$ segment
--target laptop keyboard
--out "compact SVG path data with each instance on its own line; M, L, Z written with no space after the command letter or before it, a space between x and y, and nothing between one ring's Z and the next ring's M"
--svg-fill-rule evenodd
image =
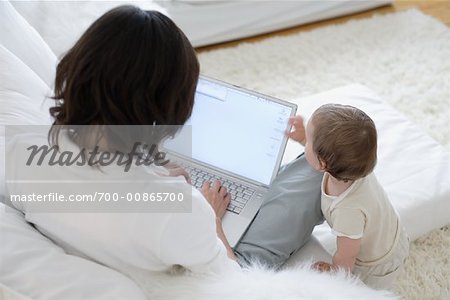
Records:
M227 210L231 212L236 214L240 214L243 209L252 196L255 192L255 190L247 186L234 182L222 177L213 175L203 170L190 166L184 166L185 170L189 173L191 177L192 185L199 189L200 189L205 181L213 182L218 179L227 190L231 197L231 200Z

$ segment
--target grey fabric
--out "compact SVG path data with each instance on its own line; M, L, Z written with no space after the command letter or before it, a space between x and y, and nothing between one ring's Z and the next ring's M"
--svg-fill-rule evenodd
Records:
M256 261L275 268L280 267L293 253L299 249L309 240L314 226L324 221L320 205L320 194L321 182L323 174L312 169L307 162L303 154L296 159L281 168L268 193L258 213L241 240L234 250L240 264L244 266Z

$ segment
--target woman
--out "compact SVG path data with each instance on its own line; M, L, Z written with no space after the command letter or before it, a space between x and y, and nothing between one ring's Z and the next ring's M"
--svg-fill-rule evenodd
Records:
M308 168L302 157L284 167L280 173L259 213L235 251L231 249L223 232L221 221L230 199L226 189L218 182L206 182L200 192L189 185L187 174L180 168L169 168L165 174L161 167L133 168L126 175L111 166L104 166L100 170L87 166L63 171L45 170L64 177L64 172L70 172L73 180L83 180L104 176L132 180L147 180L148 184L137 192L146 192L161 188L160 183L174 191L188 188L192 193L192 213L115 214L105 213L42 214L24 210L27 220L69 252L83 255L124 272L140 269L159 271L168 270L177 264L195 272L221 272L226 269L238 267L236 260L243 264L258 260L278 266L306 242L314 225L322 219L319 202L320 190L320 177ZM100 145L104 151L109 151L110 143L106 137L92 138L90 130L82 131L71 125L119 125L183 125L190 116L193 107L195 90L199 74L199 65L194 50L183 33L170 19L155 11L144 11L132 6L121 6L108 12L91 25L74 46L62 59L57 68L54 98L57 104L49 111L55 120L50 136L52 141L63 150L90 149ZM17 167L16 178L30 169ZM16 188L9 187L10 191L20 192Z

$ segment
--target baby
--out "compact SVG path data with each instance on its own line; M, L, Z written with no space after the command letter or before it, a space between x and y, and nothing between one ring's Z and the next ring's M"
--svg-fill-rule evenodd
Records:
M327 271L342 268L351 271L370 287L381 289L390 288L401 270L409 251L409 240L401 225L400 221L385 192L373 173L377 158L377 134L374 122L362 111L354 107L335 104L328 104L320 107L314 112L305 129L302 118L298 116L289 119L294 130L287 135L305 146L305 158L314 169L324 173L321 190L321 208L324 216L337 238L337 249L332 259L332 265L325 262L316 262L313 267L321 271Z

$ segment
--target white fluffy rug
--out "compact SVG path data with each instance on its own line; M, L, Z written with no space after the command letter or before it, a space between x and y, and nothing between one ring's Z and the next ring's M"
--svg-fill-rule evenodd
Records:
M149 299L166 300L260 300L286 300L317 299L328 300L361 299L379 300L398 299L392 293L385 291L378 291L370 289L353 277L348 277L346 273L342 272L335 274L314 272L306 265L277 272L257 266L243 271L235 270L216 277L208 276L204 277L196 276L176 275L148 273L137 274L134 272L131 277L139 284Z
M199 55L203 74L217 78L288 100L356 82L366 85L378 93L388 102L415 122L438 141L450 149L450 45L450 29L443 24L415 9L403 12L375 17L368 19L351 21L341 25L324 27L315 30L282 37L276 37L255 43L242 43L235 47L205 52ZM415 241L411 248L411 256L408 261L405 274L396 283L396 292L406 299L450 299L450 231L448 226Z

